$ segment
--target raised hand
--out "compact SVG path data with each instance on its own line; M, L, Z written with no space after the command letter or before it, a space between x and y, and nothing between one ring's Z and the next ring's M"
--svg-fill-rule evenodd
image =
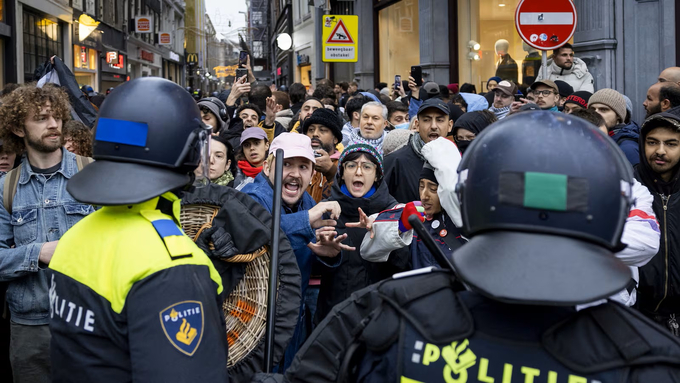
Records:
M327 226L319 228L316 232L317 243L311 243L307 245L313 252L319 256L332 258L337 256L342 250L353 251L357 248L342 244L342 241L347 238L347 234L339 235L338 237L334 227Z
M371 233L370 238L373 239L375 234L373 230L373 226L374 218L369 217L365 214L361 208L358 208L360 218L360 222L351 223L347 223L345 227L359 228L363 228Z

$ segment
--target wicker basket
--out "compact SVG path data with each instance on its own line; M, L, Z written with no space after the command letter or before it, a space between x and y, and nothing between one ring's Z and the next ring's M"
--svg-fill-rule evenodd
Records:
M226 324L226 330L229 346L229 357L227 367L232 367L254 350L265 334L270 255L267 248L263 247L250 254L239 254L225 261L247 263L244 277L225 300L223 307ZM186 205L181 208L180 220L185 233L195 241L203 230L212 227L212 221L219 211L220 207L212 205Z

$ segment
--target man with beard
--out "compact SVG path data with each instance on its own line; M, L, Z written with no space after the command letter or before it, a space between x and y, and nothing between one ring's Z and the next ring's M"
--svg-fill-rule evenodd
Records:
M667 111L667 110L680 105L680 85L673 82L664 82L662 83L655 83L649 88L643 105L646 111L646 118L648 118L654 114Z
M378 102L373 101L367 103L362 106L361 111L360 128L353 128L348 145L360 144L364 144L374 147L382 156L382 146L384 138L386 134L387 120L388 114L386 106Z
M291 133L282 133L272 142L267 160L264 164L262 172L255 178L254 182L245 186L242 190L270 212L273 208L273 186L275 174L276 150L283 149L284 157L282 184L281 228L287 236L294 251L301 274L301 296L304 297L308 286L313 262L315 258L327 267L336 267L342 260L338 256L341 250L355 250L341 243L348 235L335 236L334 226L341 212L340 205L336 202L321 202L317 204L305 190L304 186L309 184L316 161L309 137L303 134ZM295 354L306 338L303 313L305 312L305 302L301 301L301 314L293 338L288 345L280 371L284 371L291 363ZM328 215L331 219L325 219L323 215Z
M677 219L680 214L680 166L680 112L674 109L653 115L642 125L639 144L642 155L640 166L636 167L635 176L641 183L647 187L654 197L653 208L659 220L661 236L660 251L648 264L640 268L640 284L638 290L638 301L640 312L666 327L676 336L680 336L680 326L678 322L680 315L680 233Z
M488 110L494 113L497 119L502 119L506 117L510 111L510 107L514 100L514 97L517 92L517 87L508 81L500 81L491 91L493 94L493 105Z
M425 144L441 137L446 137L453 127L453 121L449 117L450 109L441 99L427 99L419 108L415 124L418 134L411 135L409 143L402 148L392 153L385 158L385 181L391 194L398 202L403 203L419 200L420 196L419 189L419 178L425 159L422 153L422 149Z
M594 92L594 81L592 76L589 72L586 63L581 59L574 57L574 51L572 45L568 43L553 51L552 59L547 61L547 74L542 67L537 77L537 81L549 79L553 81L560 80L565 82L572 86L574 92L583 91Z
M0 281L9 281L7 293L11 321L10 360L16 382L50 382L50 348L48 283L47 268L61 236L81 219L93 211L93 207L76 201L66 190L66 181L78 172L77 156L62 148L63 143L62 128L64 122L70 120L70 107L68 97L60 88L49 86L42 88L28 85L21 87L5 97L0 108L0 138L9 151L26 153L19 168L0 179L4 204L9 208L0 207ZM5 190L6 178L18 176L15 193L12 200L12 190Z
M342 141L342 126L341 121L337 114L326 108L321 108L314 111L312 115L306 119L302 127L302 133L310 137L312 148L315 152L316 159L316 163L314 167L314 173L307 191L317 203L330 197L331 193L331 189L337 171L338 161L342 150L336 150L336 146Z
M314 111L320 108L324 108L323 103L318 99L313 97L309 97L302 105L299 111L298 120L290 131L294 133L298 133L301 126L308 117L311 116Z

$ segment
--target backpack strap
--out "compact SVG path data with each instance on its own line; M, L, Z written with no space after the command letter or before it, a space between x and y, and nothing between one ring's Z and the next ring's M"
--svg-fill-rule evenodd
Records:
M80 171L86 166L95 161L91 158L78 155L76 155L76 163L78 171Z
M3 196L3 205L7 212L11 214L12 208L13 200L16 194L19 180L21 173L21 166L11 170L6 174L4 183Z

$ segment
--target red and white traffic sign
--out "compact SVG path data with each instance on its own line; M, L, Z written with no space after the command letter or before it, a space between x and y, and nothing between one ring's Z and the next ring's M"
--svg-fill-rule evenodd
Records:
M557 49L569 41L575 32L577 21L577 15L575 6L571 0L521 0L515 12L515 26L521 38L529 45L540 50L550 50Z

